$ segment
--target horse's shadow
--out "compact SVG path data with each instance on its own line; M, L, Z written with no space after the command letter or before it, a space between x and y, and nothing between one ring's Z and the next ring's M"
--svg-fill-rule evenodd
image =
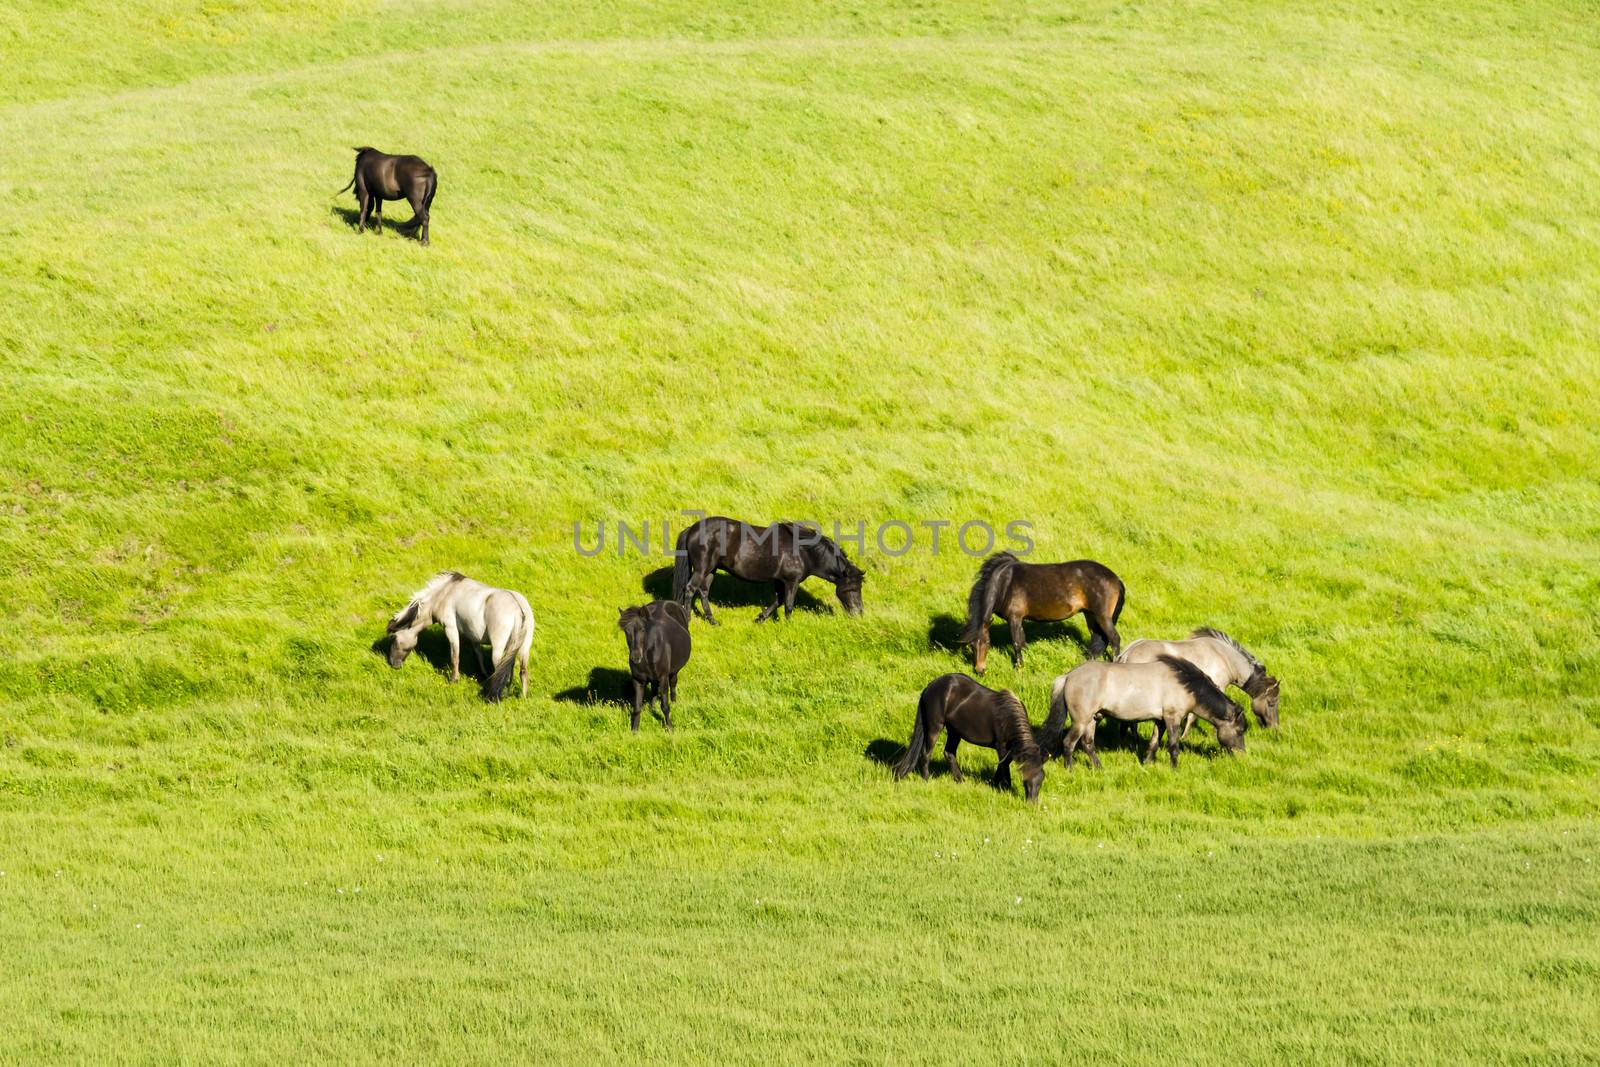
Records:
M1089 645L1089 637L1064 621L1037 622L1026 621L1024 627L1027 642L1030 649L1036 642L1058 640L1064 638L1076 645L1080 653L1086 653ZM927 636L930 648L958 651L961 647L960 636L965 626L964 620L946 613L934 616L930 621ZM1013 653L1009 627L1003 622L995 620L990 625L991 657L1002 655L1009 659Z
M719 572L713 575L710 595L714 610L725 607L755 607L764 608L772 602L772 587L770 583L745 581ZM642 581L642 588L647 595L659 600L671 599L673 595L673 570L670 566L660 568L647 574ZM801 586L796 592L795 609L816 612L828 612L832 609Z
M417 645L412 655L423 660L438 674L448 679L450 675L450 650L448 640L442 631L428 628L419 635ZM485 689L489 680L487 674L480 671L477 656L473 654L473 650L463 642L459 655L459 664L462 677L471 678L478 682L480 689ZM392 636L386 634L376 639L369 647L371 652L383 659L386 666L389 647L393 640Z
M864 750L863 754L865 758L886 768L892 769L906 751L906 744L882 737L869 743ZM930 760L930 773L935 777L949 777L950 770L948 758L936 757ZM981 779L995 788L1002 788L993 781L993 770L980 772L969 768L965 773L968 778Z
M368 221L368 226L381 225L386 230L392 230L403 235L410 235L409 219L404 221L385 217L380 220L375 213ZM335 205L330 208L330 212L339 217L352 231L357 229L360 217L359 208L351 208Z
M611 705L631 708L632 695L631 676L628 671L605 667L591 668L587 681L584 685L574 686L554 694L554 700L584 705Z

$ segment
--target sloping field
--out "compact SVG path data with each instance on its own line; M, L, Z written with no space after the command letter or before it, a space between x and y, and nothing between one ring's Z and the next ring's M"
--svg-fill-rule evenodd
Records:
M468 1062L1592 1062L1600 983L1600 299L1600 23L1588 3L1336 4L594 4L13 0L0 27L0 941L0 1059ZM1103 744L1103 772L1051 765L1038 808L983 785L993 754L964 749L967 782L890 779L923 684L971 662L951 644L977 561L920 523L1031 522L1035 560L1099 558L1127 582L1124 639L1223 627L1283 679L1282 725L1230 760L1197 730L1176 772ZM816 580L789 623L753 626L765 590L719 582L720 629L697 623L671 736L612 703L626 659L616 609L663 593L660 527L684 510L867 526L865 615L847 619ZM526 592L538 620L529 697L493 705L441 674L442 637L395 674L371 648L411 592L444 567ZM352 145L421 153L439 170L431 244L353 230ZM1081 659L1077 622L1032 625L1026 666L1013 670L1002 626L986 682L1014 689L1041 721L1051 679ZM616 551L616 523L650 523L654 552ZM898 519L916 534L904 555L879 550L870 532Z

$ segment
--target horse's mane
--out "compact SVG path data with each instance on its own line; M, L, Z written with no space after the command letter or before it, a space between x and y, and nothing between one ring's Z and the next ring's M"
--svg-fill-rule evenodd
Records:
M1241 687L1252 693L1252 687L1265 685L1270 678L1262 662L1239 642L1223 631L1210 627L1199 627L1190 632L1190 638L1209 638L1221 641L1232 648L1245 658L1252 668L1252 677Z
M447 586L466 579L462 573L452 570L447 570L438 573L423 587L414 594L403 608L392 616L387 630L391 633L410 624L423 603L435 596Z
M1265 672L1263 663L1236 640L1224 632L1211 627L1199 627L1190 632L1190 638L1210 638L1222 641L1244 656L1256 671Z
M1035 730L1021 701L1010 690L1002 690L998 695L998 702L1002 711L1011 719L1014 733L1020 752L1020 759L1029 764L1041 763L1042 757Z
M806 550L823 573L832 581L863 576L864 572L850 561L840 546L813 525L797 522L784 522L776 525L789 525L805 533L807 538L814 534L815 541L807 545Z
M1190 693L1202 707L1217 719L1230 719L1237 718L1242 726L1244 722L1243 712L1197 667L1186 660L1164 654L1157 658L1170 669L1184 689Z
M985 603L989 582L996 571L1004 567L1008 567L1018 562L1016 555L1009 551L1002 551L991 556L981 565L969 594L967 621L959 640L961 644L972 644L976 639L988 617L985 609Z

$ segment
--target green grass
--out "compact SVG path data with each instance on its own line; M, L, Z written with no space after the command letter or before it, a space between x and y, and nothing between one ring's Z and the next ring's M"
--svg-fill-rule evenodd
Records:
M1600 399L1600 31L1585 4L818 4L208 3L23 1L0 13L0 368L0 937L0 1059L867 1062L1576 1062L1592 1058L1600 963ZM1199 739L1174 773L1111 750L1102 774L1051 768L1037 810L974 781L893 782L879 758L907 737L919 688L967 661L929 636L935 619L960 613L976 561L957 553L864 554L866 616L844 619L826 587L787 625L753 627L753 604L726 603L720 630L699 626L671 737L613 707L555 698L626 662L614 616L663 558L579 557L571 524L672 518L681 507L766 518L1032 521L1039 559L1100 558L1127 581L1124 637L1172 636L1204 623L1236 634L1283 679L1283 727L1230 760ZM417 658L394 674L368 649L405 596L444 566L525 591L538 618L530 698L489 706ZM346 225L354 144L421 153L440 171L431 247ZM1080 655L1060 629L1038 627L1020 673L997 651L987 682L1012 687L1041 719L1050 680Z

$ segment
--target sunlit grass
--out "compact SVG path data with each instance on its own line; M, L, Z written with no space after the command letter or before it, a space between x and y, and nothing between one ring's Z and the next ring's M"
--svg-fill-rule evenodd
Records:
M66 4L29 2L0 18L0 298L0 592L0 928L12 948L0 980L5 1055L90 1058L804 1060L1364 1060L1579 1058L1600 943L1594 817L1600 805L1600 510L1595 291L1600 291L1600 43L1580 6L893 6L133 4L115 32ZM615 617L667 559L574 552L571 524L675 519L684 507L762 519L1031 521L1039 559L1100 558L1126 581L1125 639L1223 627L1283 678L1283 730L1252 730L1239 760L1200 737L1176 774L1111 749L1102 775L1050 768L1037 811L980 783L994 757L974 751L972 780L892 783L881 758L906 740L921 685L967 661L945 643L978 561L956 552L864 553L866 616L846 620L823 584L789 624L752 627L761 593L721 605L722 628L698 626L671 736L583 693L626 665ZM393 674L369 648L404 597L443 566L525 591L538 618L530 700L488 705L417 658ZM349 228L352 144L423 154L440 172L431 246ZM1002 636L989 673L1043 718L1049 681L1078 658L1077 625L1031 628L1028 664L1014 673Z

